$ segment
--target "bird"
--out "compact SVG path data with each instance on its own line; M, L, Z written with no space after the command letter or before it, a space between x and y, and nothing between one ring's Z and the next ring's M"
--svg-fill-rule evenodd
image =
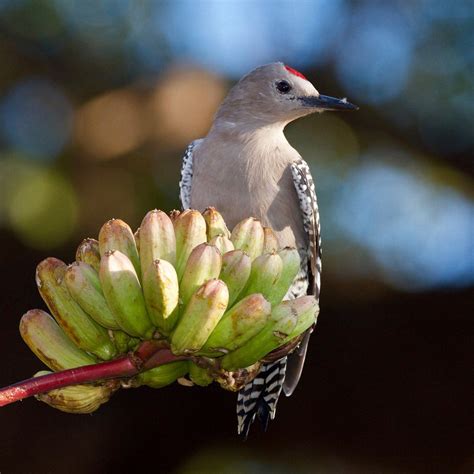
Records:
M281 62L274 62L256 68L241 78L230 90L219 107L206 137L194 140L186 149L181 165L180 198L182 208L202 210L211 207L217 208L231 228L240 221L252 215L276 232L280 245L298 248L301 267L285 298L290 299L309 294L319 300L321 281L321 237L319 213L314 183L309 166L285 138L284 129L287 124L297 119L316 112L358 110L346 98L340 99L320 94L309 80L299 71ZM282 389L287 397L293 393L301 376L311 331L308 330L298 348L290 355L275 362L264 364L256 377L238 392L237 407L238 433L247 439L250 427L257 416L266 430L270 419L275 419L277 403Z

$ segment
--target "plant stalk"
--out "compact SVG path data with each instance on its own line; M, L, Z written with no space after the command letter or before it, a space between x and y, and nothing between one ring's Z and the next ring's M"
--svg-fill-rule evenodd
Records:
M96 382L101 380L127 378L136 375L141 371L169 363L174 361L187 359L187 357L176 356L167 348L163 348L159 343L155 344L151 341L144 341L136 351L114 360L70 369L24 380L0 389L0 407L55 389L71 385Z

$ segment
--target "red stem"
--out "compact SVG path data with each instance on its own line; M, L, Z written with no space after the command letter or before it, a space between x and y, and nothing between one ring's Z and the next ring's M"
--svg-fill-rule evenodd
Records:
M169 349L161 348L157 345L153 345L146 341L135 352L114 360L80 367L28 379L0 389L0 407L19 401L25 398L59 388L71 385L94 382L99 380L130 377L136 375L143 369L148 369L174 361L186 359L186 357L174 356Z

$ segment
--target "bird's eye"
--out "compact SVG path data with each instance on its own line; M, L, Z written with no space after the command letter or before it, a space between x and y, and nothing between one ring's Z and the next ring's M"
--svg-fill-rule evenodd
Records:
M292 88L290 84L285 80L284 80L277 82L276 85L277 90L281 93L284 94L288 93Z

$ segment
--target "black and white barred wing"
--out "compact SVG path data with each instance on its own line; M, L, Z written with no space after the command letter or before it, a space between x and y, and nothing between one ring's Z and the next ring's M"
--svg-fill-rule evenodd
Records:
M321 248L320 225L319 213L314 183L309 166L302 158L300 158L291 164L291 168L294 184L298 197L305 231L308 237L309 245L307 250L308 254L308 268L307 268L309 284L308 289L308 294L313 294L319 299L321 279L320 280L321 268Z
M181 174L181 178L179 183L180 195L179 193L182 208L183 210L190 208L191 192L193 173L193 151L195 147L201 140L195 140L189 144L186 150L182 160Z
M296 279L295 288L298 287L299 279L308 279L307 294L313 294L319 300L321 277L321 246L319 213L314 183L309 167L303 159L299 158L291 166L292 175L295 187L298 197L305 230L308 236L307 260ZM303 368L310 336L312 330L308 330L303 339L297 351L296 351L288 357L286 374L283 389L286 396L290 396L295 389L300 379Z

